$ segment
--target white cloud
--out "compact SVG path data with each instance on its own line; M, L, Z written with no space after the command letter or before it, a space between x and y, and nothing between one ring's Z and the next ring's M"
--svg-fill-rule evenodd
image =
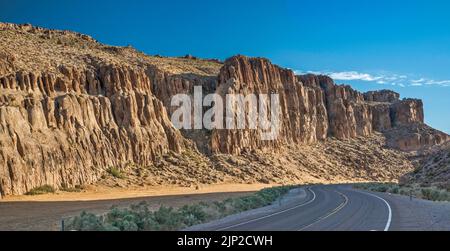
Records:
M361 73L354 71L350 71L348 72L335 72L330 74L329 76L334 79L337 80L352 80L371 81L376 81L381 79L383 77L373 76L371 74L365 73Z
M394 86L398 86L402 87L411 86L438 85L439 86L450 87L450 80L436 80L424 78L412 78L411 76L388 73L373 74L364 72L352 71L339 71L341 72L333 71L305 71L295 71L296 75L306 74L327 75L337 81L358 81L373 82L379 84L389 84Z
M422 78L414 80L410 81L413 83L422 83L426 81L426 79Z
M327 73L326 72L314 71L306 71L294 70L294 73L297 75L313 74L316 75L327 75Z

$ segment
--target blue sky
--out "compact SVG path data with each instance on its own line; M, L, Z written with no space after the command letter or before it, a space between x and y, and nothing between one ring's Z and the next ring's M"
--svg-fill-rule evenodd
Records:
M0 0L0 22L29 23L49 28L73 30L90 35L102 42L114 45L130 45L149 54L160 54L168 56L191 54L202 57L223 59L235 54L267 57L277 64L301 72L316 72L332 74L338 83L347 83L362 91L380 89L393 89L405 97L422 98L425 104L426 122L435 127L450 134L450 1L441 0L427 1L412 0L406 1L307 0L236 0L220 1L216 0L114 1L90 0L38 1Z

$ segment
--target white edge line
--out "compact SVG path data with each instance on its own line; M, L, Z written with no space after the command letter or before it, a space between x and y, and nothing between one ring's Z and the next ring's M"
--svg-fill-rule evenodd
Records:
M372 196L379 199L385 203L388 209L388 220L384 230L385 232L389 231L392 220L392 210L389 204L386 200L381 197L374 194L360 191L358 191L358 192Z
M258 218L254 219L244 222L230 226L223 228L218 229L215 231L221 231L236 227L244 225L250 223L254 222L271 217L277 215L293 210L307 205L311 203L316 199L316 195L314 191L310 188L306 188L313 194L313 198L307 202L281 211L274 213Z

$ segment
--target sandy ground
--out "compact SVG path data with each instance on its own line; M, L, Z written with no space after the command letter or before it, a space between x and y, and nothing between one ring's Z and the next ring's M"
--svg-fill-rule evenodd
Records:
M151 187L135 190L115 188L90 188L86 191L79 193L63 193L34 196L9 196L0 201L0 230L60 230L61 219L68 217L77 215L82 211L86 211L94 213L103 213L109 210L113 206L127 207L131 204L146 201L153 208L157 208L161 205L172 206L176 207L201 201L208 201L221 200L232 197L242 196L272 185L262 184L253 184L249 185L241 184L220 184L216 185L201 186L198 190L194 188L174 187Z

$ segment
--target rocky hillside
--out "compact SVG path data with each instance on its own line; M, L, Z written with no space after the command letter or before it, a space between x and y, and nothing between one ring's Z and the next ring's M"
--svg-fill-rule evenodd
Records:
M360 93L347 86L335 85L332 79L325 76L297 76L291 71L272 64L266 59L235 56L223 63L217 60L204 60L193 57L173 58L146 55L130 47L117 47L101 44L89 36L67 31L49 30L32 26L0 23L0 172L0 194L24 194L33 188L48 184L58 188L69 188L77 185L101 183L110 185L165 184L191 185L201 183L238 182L284 182L378 180L394 180L413 168L401 153L385 146L402 150L417 150L429 145L440 144L448 140L448 136L425 126L422 101L409 99L400 100L398 94L388 91ZM258 94L279 93L282 109L280 137L274 141L262 141L255 137L257 130L178 131L169 119L175 108L170 106L171 96L182 93L192 94L194 86L202 85L204 93L231 94ZM116 168L129 176L120 179L107 176L110 168ZM278 166L267 159L278 159L287 161ZM354 156L338 151L345 146ZM362 163L360 156L371 156L376 152L375 158L367 157ZM389 136L387 142L379 132L384 132ZM303 155L308 161L297 159ZM307 157L318 155L316 160ZM262 158L260 163L253 158Z
M450 141L445 144L435 146L425 150L416 155L414 155L412 159L416 167L418 167L415 171L405 176L402 180L403 182L424 184L425 185L435 185L442 188L446 189L450 189Z

